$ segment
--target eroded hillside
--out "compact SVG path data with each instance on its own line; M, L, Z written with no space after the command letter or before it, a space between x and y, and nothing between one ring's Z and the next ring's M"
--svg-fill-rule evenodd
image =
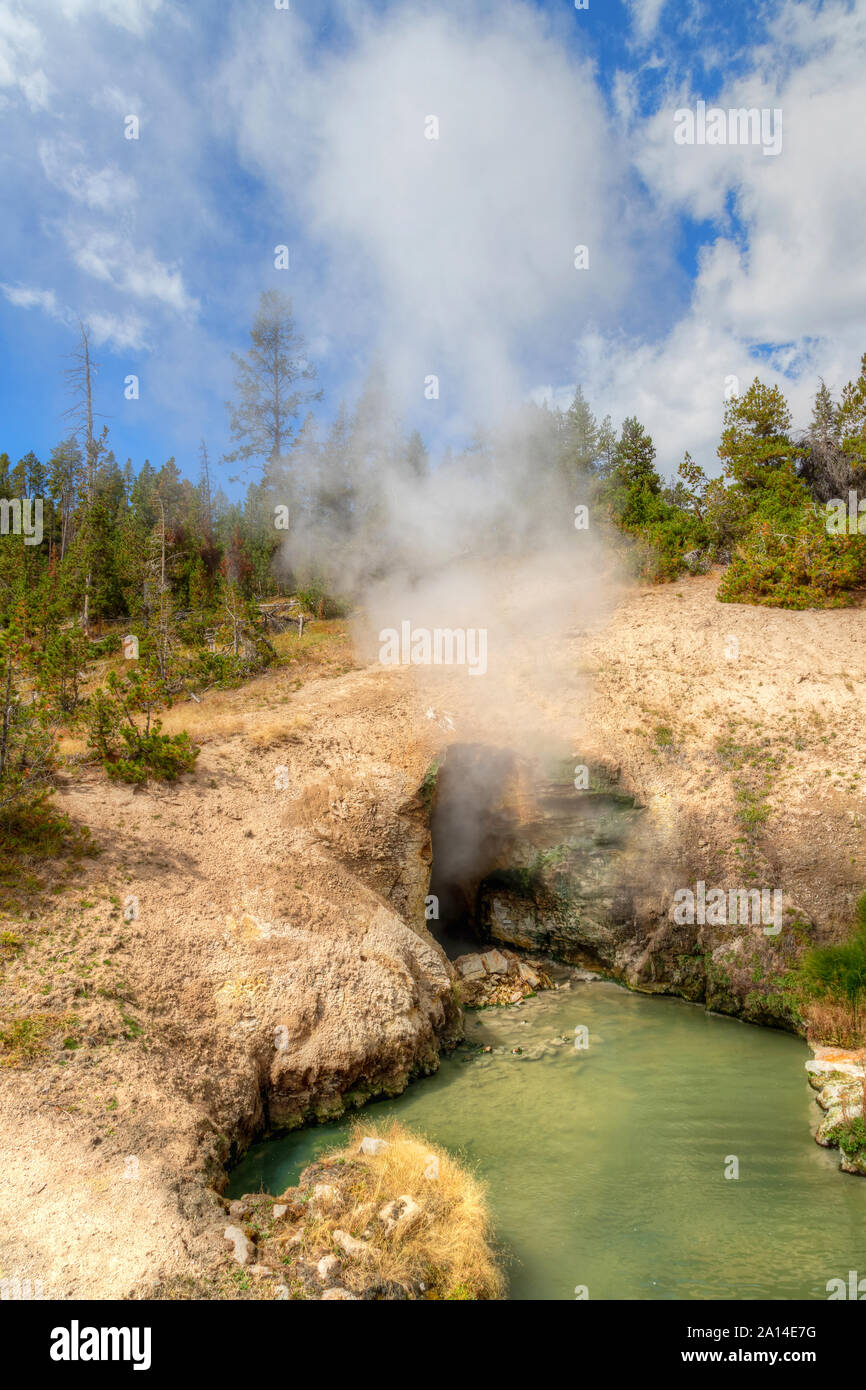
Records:
M519 826L530 825L542 761L592 765L639 809L627 842L610 850L605 871L631 889L617 897L597 959L632 984L704 997L709 978L722 1006L741 1009L748 993L772 996L774 977L804 943L841 931L866 880L864 835L866 616L862 610L795 613L717 604L713 575L665 587L625 592L612 615L584 627L578 605L565 638L528 632L522 656L489 692L460 671L417 673L372 665L300 682L282 669L233 693L172 710L172 722L189 727L203 748L193 775L170 787L108 785L96 767L71 769L56 802L90 828L102 854L79 865L71 887L9 925L15 942L4 955L3 1019L54 1019L0 1071L1 1277L40 1280L46 1297L121 1297L167 1280L224 1278L226 1217L211 1187L224 1163L264 1126L321 1118L433 1068L461 1028L454 972L424 923L431 859L431 767L457 742L505 750L525 767L526 800L507 809ZM708 884L780 886L797 910L798 925L776 945L761 933L673 928L671 893L700 878Z

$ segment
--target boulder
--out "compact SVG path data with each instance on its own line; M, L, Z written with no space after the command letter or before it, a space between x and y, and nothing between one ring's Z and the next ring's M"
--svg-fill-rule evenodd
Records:
M368 1156L376 1156L384 1152L389 1146L387 1141L378 1137L366 1136L360 1142L358 1153Z
M481 955L480 959L487 973L492 975L507 974L509 969L508 962L500 951L494 949Z
M482 978L486 974L481 956L477 954L470 954L459 957L454 963L462 978L470 980Z
M242 1265L248 1264L254 1253L254 1245L240 1226L228 1226L224 1233L224 1238L234 1244L233 1255L235 1260Z

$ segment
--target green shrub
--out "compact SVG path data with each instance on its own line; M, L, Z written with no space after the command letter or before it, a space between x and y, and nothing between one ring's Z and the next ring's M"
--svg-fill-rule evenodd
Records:
M191 742L187 733L167 735L161 733L161 721L151 719L155 709L171 703L155 673L147 668L130 673L122 680L115 672L109 675L106 689L95 692L91 699L88 713L90 736L88 745L97 752L110 779L141 784L149 779L172 780L193 769L199 750ZM140 728L133 717L136 712L145 716L144 728Z
M854 1156L862 1150L866 1150L866 1119L860 1116L849 1119L830 1132L827 1137L832 1142L838 1144L839 1148L848 1156Z
M174 780L187 771L192 771L200 750L192 744L188 734L165 735L160 732L161 725L157 719L150 734L142 735L128 728L122 728L119 733L126 746L124 751L118 758L104 760L105 770L111 779L141 785L150 778L157 780Z
M296 595L304 610L320 619L331 619L345 617L349 611L347 602L328 591L322 581L313 580L304 588L298 589Z
M769 509L761 508L750 521L745 539L738 548L718 590L718 599L727 602L742 602L795 609L841 607L852 603L855 589L866 583L866 537L828 535L822 517L811 504L805 503L801 509L775 519L767 515Z
M230 688L240 685L248 674L248 663L242 655L226 652L198 651L195 655L192 671L193 677L198 683L219 688Z

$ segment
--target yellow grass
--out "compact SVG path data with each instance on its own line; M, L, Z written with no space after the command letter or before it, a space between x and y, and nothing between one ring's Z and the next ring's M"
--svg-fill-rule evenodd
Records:
M857 1012L848 1001L828 998L809 1002L805 1010L808 1040L814 1044L835 1045L850 1049L866 1046L866 1022L861 1011Z
M249 727L247 733L247 740L253 748L263 751L287 742L297 740L300 734L311 727L312 721L309 715L301 711L295 711L280 718L262 722Z
M336 1214L317 1213L305 1231L304 1244L307 1250L330 1248L345 1262L346 1256L332 1238L334 1228L368 1242L371 1254L358 1267L384 1281L403 1283L424 1281L433 1297L452 1300L496 1299L504 1293L504 1280L491 1244L491 1220L483 1185L445 1150L406 1130L396 1122L378 1126L367 1121L355 1126L350 1145L327 1156L339 1175L339 1163L352 1164L349 1181L338 1184L345 1200ZM387 1202L409 1196L420 1206L423 1215L403 1235L386 1233L376 1215ZM366 1134L384 1138L390 1147L376 1157L358 1154L359 1143Z

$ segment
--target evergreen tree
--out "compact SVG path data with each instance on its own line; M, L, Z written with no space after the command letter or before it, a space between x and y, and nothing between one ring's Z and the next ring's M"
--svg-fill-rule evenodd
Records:
M564 417L563 424L563 440L566 469L569 476L588 473L593 467L598 456L599 444L599 428L595 418L584 396L582 387L578 385L573 399Z
M236 401L234 405L229 404L231 437L236 447L225 456L227 461L257 467L265 478L277 472L279 464L287 458L295 438L297 420L304 405L321 399L321 392L314 387L316 373L305 352L305 342L295 323L291 300L276 290L262 292L250 332L251 344L245 358L234 353Z

